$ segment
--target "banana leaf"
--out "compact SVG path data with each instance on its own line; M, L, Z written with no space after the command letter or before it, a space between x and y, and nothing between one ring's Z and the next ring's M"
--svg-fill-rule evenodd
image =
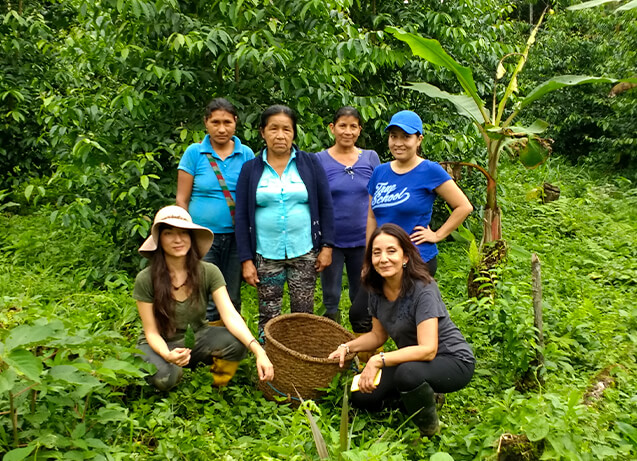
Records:
M517 108L518 111L548 93L569 86L573 86L590 83L611 83L622 82L637 83L637 78L616 79L604 77L599 77L575 75L564 75L549 79L536 87L520 102Z
M452 94L442 90L435 86L425 82L415 83L411 82L404 87L421 92L432 98L444 99L454 104L459 114L469 118L478 124L485 123L482 120L482 114L474 99L469 96L462 94Z

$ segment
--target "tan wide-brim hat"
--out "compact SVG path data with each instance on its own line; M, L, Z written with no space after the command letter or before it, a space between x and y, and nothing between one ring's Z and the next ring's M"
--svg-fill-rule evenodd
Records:
M165 224L176 228L192 230L195 236L199 256L202 257L208 252L213 242L213 232L207 228L193 223L190 214L184 209L176 205L172 205L160 209L156 214L150 235L138 250L141 255L147 258L151 258L153 254L157 249L157 243L159 240L159 224Z

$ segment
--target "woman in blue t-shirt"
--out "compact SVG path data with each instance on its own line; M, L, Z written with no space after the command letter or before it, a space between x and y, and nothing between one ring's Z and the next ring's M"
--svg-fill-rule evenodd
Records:
M412 111L404 110L395 114L384 131L389 132L388 144L394 160L376 168L368 184L369 204L366 233L368 238L376 228L386 223L393 223L398 225L409 234L411 241L417 248L431 275L434 276L437 269L437 242L441 241L451 234L473 210L471 203L445 170L437 163L420 157L423 127L420 117ZM350 311L350 321L355 332L369 331L370 325L366 302L355 302ZM430 228L430 224L435 198L439 195L446 201L453 211L440 228L434 231Z
M360 286L360 277L365 249L365 236L368 210L367 199L367 185L373 171L380 163L378 155L374 150L361 149L355 145L362 131L360 114L354 107L346 106L338 110L329 126L335 141L333 146L316 154L326 172L334 206L334 246L332 254L332 264L321 273L323 300L326 310L325 316L340 324L339 305L342 289L343 266L347 269L350 301L353 302Z
M254 154L251 148L241 142L235 134L238 118L236 108L224 98L214 98L206 107L204 119L207 134L201 143L191 144L186 150L178 165L178 175L176 204L189 212L195 223L208 228L215 234L214 244L202 259L218 266L224 277L231 300L237 311L241 312L241 266L238 258L233 215L237 180L242 167L245 162L254 158ZM206 317L210 321L219 321L219 313L212 299L207 307Z
M370 293L369 304L373 326L370 332L341 345L330 354L328 358L339 358L342 368L346 353L372 350L383 345L390 336L399 350L377 353L368 360L359 380L360 392L352 393L352 405L372 411L377 411L400 402L409 413L424 435L430 436L438 431L438 422L434 393L447 393L460 390L468 384L474 372L475 361L471 348L449 316L436 283L430 275L416 248L412 243L413 238L397 225L389 223L381 226L373 231L366 250L363 271L363 284ZM375 384L377 374L382 369L380 382Z

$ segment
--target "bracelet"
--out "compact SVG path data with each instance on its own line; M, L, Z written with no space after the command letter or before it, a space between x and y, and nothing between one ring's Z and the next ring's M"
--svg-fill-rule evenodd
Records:
M383 368L387 367L386 366L385 357L385 353L381 351L379 354L380 357L382 361Z
M253 342L257 342L258 343L257 339L254 338L248 343L247 348L249 351L250 349L250 347Z
M343 343L338 346L338 348L345 348L346 350L346 354L349 354L350 352L350 348L347 344Z

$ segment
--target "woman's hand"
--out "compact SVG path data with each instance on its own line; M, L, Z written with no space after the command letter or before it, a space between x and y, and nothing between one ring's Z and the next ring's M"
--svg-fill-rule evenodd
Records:
M377 386L374 383L374 381L378 372L381 368L382 361L378 355L374 355L367 363L361 374L359 382L359 388L360 392L366 393L370 393L375 390Z
M432 231L429 226L425 227L421 226L414 226L414 232L410 233L410 238L413 243L417 245L427 242L436 243L440 241L440 239L436 233L437 232Z
M256 357L256 364L259 377L260 381L272 381L274 376L274 368L265 351L263 353L259 353Z
M331 353L328 357L330 359L339 358L339 365L341 368L344 367L345 357L347 352L346 348L343 347L339 347Z
M242 274L245 281L249 284L255 287L260 281L257 274L257 269L252 260L247 260L242 263Z
M323 247L319 253L316 260L315 264L315 268L317 272L321 272L332 263L332 248L328 247Z
M164 357L166 361L174 364L181 367L188 365L191 357L191 349L185 348L176 348L169 351Z

